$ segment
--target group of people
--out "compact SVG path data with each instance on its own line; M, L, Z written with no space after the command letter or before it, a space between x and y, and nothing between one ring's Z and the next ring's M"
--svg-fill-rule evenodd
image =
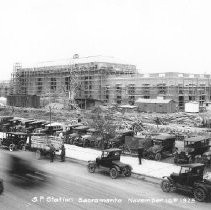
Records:
M51 144L49 154L50 152L50 162L53 162L55 157L55 146L54 148L53 144ZM65 148L64 144L62 144L61 148L60 159L61 157L61 162L64 162L65 160L65 155L66 151L65 153Z

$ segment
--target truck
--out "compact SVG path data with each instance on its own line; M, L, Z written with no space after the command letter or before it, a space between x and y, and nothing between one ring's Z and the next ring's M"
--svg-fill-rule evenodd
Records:
M29 137L27 141L27 145L29 150L31 151L35 151L35 154L37 159L41 159L44 155L45 156L49 155L50 147L52 146L54 147L56 152L60 150L63 143L63 139L57 136L49 136L44 134L38 133L39 134L32 133Z

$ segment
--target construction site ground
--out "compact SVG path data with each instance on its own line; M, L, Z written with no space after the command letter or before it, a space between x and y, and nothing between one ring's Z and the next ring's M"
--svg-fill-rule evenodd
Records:
M118 110L110 109L106 107L101 106L98 110L98 112L110 114L115 122L123 128L128 126L137 121L142 123L147 131L152 132L165 132L174 131L183 134L191 133L196 134L209 134L211 128L203 128L202 125L203 121L211 122L211 112L197 113L187 113L183 112L163 114L159 113L149 113L127 112L121 112ZM83 124L89 124L91 119L89 118L97 113L93 110L68 110L58 109L55 107L51 107L51 110L48 105L46 108L40 109L29 108L15 107L8 107L0 109L0 116L11 116L25 118L40 119L50 121L50 117L52 122L58 122L66 124L70 124L74 121L77 121L79 116L81 119ZM156 124L157 119L159 119L159 124Z
M204 128L200 127L204 117L209 118L211 114L209 113L189 114L180 112L181 113L163 114L154 113L120 112L115 110L110 112L117 124L124 125L123 127L134 122L139 121L143 123L145 129L150 132L163 132L176 131L182 134L192 133L200 135L210 135L210 128ZM90 116L97 114L91 110L73 110L67 111L65 110L51 109L51 113L49 108L43 109L22 108L12 107L6 107L0 111L0 116L12 116L16 117L25 118L40 119L49 121L51 116L52 122L61 122L59 123L69 124L76 120L77 122L79 116L84 124L89 125L90 121ZM138 175L151 177L160 179L164 176L168 175L173 172L177 172L179 169L179 167L173 164L173 157L169 157L164 159L160 162L148 160L143 160L143 164L139 166L137 157L122 156L121 160L126 163L132 164L133 169L133 173ZM73 145L66 145L67 153L67 157L83 161L93 160L100 155L100 151L95 149L83 148L77 147ZM158 126L155 122L156 117L160 119L160 123ZM106 112L109 110L102 110L102 112Z

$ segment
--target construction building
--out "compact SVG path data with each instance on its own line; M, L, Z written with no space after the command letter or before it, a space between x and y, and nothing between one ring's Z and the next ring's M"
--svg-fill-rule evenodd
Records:
M94 56L84 58L80 58L75 55L73 59L63 62L56 63L54 62L42 63L38 65L30 67L24 67L17 63L14 66L14 70L12 74L11 83L10 94L15 95L36 95L41 97L41 106L53 102L60 102L66 104L70 102L74 104L74 100L81 108L86 108L98 104L129 104L133 105L138 98L153 99L161 96L165 99L173 99L177 104L179 109L184 110L185 103L189 101L198 101L202 105L206 102L211 100L211 89L210 80L211 78L209 74L190 74L174 72L146 74L142 74L137 71L136 66L116 60L112 57Z
M124 64L111 57L94 56L92 57L80 58L75 55L74 58L68 61L56 63L52 62L44 63L31 67L23 67L18 63L14 64L14 69L12 74L10 94L13 95L37 95L41 97L44 106L45 103L58 102L67 104L71 100L72 106L75 100L80 107L84 108L101 103L107 102L106 84L109 77L114 77L118 75L123 75L127 76L132 74L136 74L136 65Z
M211 85L210 83L211 75L207 74L192 74L173 72L168 72L166 73L139 74L135 74L128 76L118 76L114 78L110 77L109 76L107 85L111 91L110 97L111 101L116 100L117 103L128 103L133 105L138 98L153 99L158 98L156 97L161 96L165 99L171 99L175 101L178 106L178 110L184 110L185 103L191 101L198 101L201 107L206 102L211 100Z

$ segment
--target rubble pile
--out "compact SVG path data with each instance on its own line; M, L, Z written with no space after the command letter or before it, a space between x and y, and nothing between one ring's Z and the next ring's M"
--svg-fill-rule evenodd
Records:
M180 112L180 113L163 114L155 113L145 113L129 114L128 113L124 116L126 116L132 120L136 119L137 118L144 123L148 123L162 125L175 124L188 126L193 127L200 127L202 126L203 118L197 114L189 114Z
M72 110L68 111L63 109L56 109L52 108L51 111L46 106L46 109L21 108L15 107L7 107L7 109L3 111L0 111L0 115L5 116L13 116L25 118L29 118L45 120L49 121L51 116L51 120L54 121L67 124L71 124L73 121L77 121L80 117L84 125L91 125L93 116L101 115L108 116L112 120L119 130L131 129L135 128L137 132L159 133L160 132L188 134L191 133L200 133L206 130L201 128L205 120L208 116L204 113L204 115L194 113L194 114L179 112L181 113L173 113L165 114L153 113L121 112L113 107L100 106L90 110Z
M162 121L163 121L169 124L180 124L192 127L200 127L202 123L202 119L203 120L199 115L195 114L179 113L176 113L172 114L167 114L162 117L161 116Z

